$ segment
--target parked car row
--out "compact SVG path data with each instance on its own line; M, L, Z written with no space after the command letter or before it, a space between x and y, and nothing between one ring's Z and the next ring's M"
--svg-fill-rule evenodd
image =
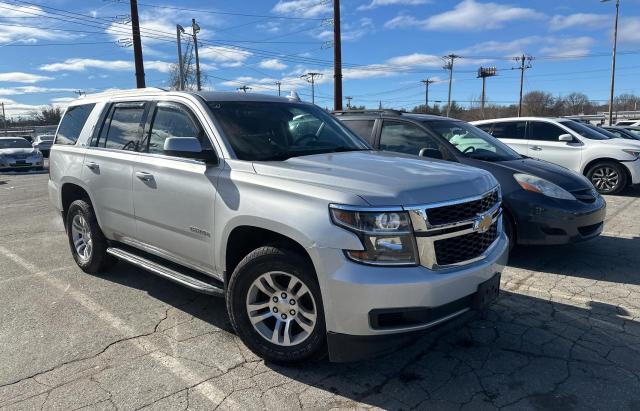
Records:
M263 358L279 362L300 362L328 352L331 361L349 361L384 352L417 333L473 309L483 310L497 297L509 247L518 244L561 244L591 239L602 233L606 204L598 191L611 193L637 180L637 146L614 140L571 121L532 118L492 120L475 125L448 118L386 111L340 112L334 116L293 96L286 98L239 93L180 92L147 89L90 95L71 103L61 121L50 156L49 197L65 222L71 254L80 268L89 273L108 272L115 260L122 260L196 291L225 297L230 320L242 342Z
M0 171L21 170L25 169L30 170L43 170L43 155L38 149L33 147L26 139L19 137L0 137Z

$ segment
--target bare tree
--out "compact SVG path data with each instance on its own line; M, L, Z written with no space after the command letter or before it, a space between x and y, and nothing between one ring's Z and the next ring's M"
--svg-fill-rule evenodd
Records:
M621 94L617 96L614 100L614 106L616 111L636 111L640 105L640 97L633 94L625 93L626 94Z
M562 99L563 107L566 111L565 110L566 114L571 115L586 114L589 110L591 106L590 100L586 94L578 92L574 92L569 94Z
M59 123L63 113L63 108L56 106L47 106L31 113L30 112L31 116L38 125L55 125Z
M554 106L557 100L549 93L541 91L531 91L523 96L523 109L525 115L536 116L548 116L554 114Z

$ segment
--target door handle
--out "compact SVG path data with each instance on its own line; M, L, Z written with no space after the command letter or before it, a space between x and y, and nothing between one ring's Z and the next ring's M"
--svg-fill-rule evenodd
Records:
M94 170L95 170L99 169L99 165L97 163L93 162L88 162L85 164L89 169Z
M543 149L539 146L533 146L529 148L532 150L535 151L540 151Z
M143 181L147 182L153 180L153 175L147 172L140 171L136 171L135 174L137 178Z

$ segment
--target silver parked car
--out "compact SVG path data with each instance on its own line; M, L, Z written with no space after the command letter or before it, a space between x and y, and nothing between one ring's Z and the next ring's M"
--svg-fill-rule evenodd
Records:
M43 168L43 155L29 143L26 139L18 137L0 137L0 171L27 169L39 170Z
M33 142L33 147L36 148L41 152L42 152L44 157L48 157L50 149L53 144L54 138L56 136L49 134L42 135L38 135Z
M245 345L265 359L281 362L303 361L327 351L333 361L352 360L383 352L409 336L475 308L482 309L497 297L508 244L502 225L500 187L491 174L471 167L398 154L377 152L321 108L295 99L239 93L185 93L148 89L88 96L72 103L61 121L51 153L49 196L65 222L73 258L86 273L106 272L116 258L197 291L225 297L230 321Z

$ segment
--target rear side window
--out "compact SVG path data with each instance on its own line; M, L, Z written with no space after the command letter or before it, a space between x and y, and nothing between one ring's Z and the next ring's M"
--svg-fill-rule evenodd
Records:
M142 123L145 111L145 103L121 103L112 106L100 133L96 146L113 149L133 151L137 150L141 133Z
M491 134L491 130L494 124L495 123L487 123L483 124L475 125L475 127L479 128L484 131L490 134Z
M526 122L522 121L518 121L516 122L504 122L494 123L490 134L497 138L504 139L526 139Z
M69 107L61 121L55 140L55 144L68 145L74 145L77 141L84 126L95 105L96 104L88 104L84 105Z
M534 121L530 123L529 140L546 141L553 141L558 142L558 136L568 133L562 129L554 124L545 122Z
M375 122L375 120L342 120L345 125L359 136L367 141L373 145L373 138L372 134Z

